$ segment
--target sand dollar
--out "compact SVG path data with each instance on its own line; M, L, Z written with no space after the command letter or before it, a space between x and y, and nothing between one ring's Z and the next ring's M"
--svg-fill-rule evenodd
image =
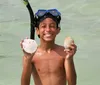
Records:
M74 40L70 37L66 37L64 41L64 47L67 48L73 43L74 43Z
M37 44L35 40L29 39L24 39L24 40L23 44L22 42L23 48L27 53L34 53L35 52L37 48Z

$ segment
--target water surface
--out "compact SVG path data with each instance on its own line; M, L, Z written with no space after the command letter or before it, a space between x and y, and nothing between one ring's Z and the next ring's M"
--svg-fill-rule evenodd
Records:
M78 50L75 56L74 55L76 69L77 73L77 79L78 77L77 85L98 85L100 84L99 80L100 82L99 76L100 78L100 61L99 63L100 59L100 10L99 12L100 5L100 1L98 0L53 0L49 0L47 3L47 0L30 0L31 5L34 11L38 10L40 8L47 8L45 9L53 8L57 8L62 13L61 30L61 31L57 37L56 42L57 43L63 45L64 38L67 36L69 36L73 37L78 47ZM20 48L19 41L20 43L20 40L25 38L25 37L29 36L30 27L29 26L29 15L27 10L25 6L22 2L21 0L15 0L17 1L11 0L0 0L0 85L20 85L20 80L22 69L22 56L23 54ZM39 40L36 36L36 40L39 44ZM31 85L33 85L34 84L32 80L31 81Z

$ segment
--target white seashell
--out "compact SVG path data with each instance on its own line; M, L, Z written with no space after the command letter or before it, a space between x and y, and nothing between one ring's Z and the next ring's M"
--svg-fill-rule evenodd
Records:
M35 52L37 48L37 44L35 40L29 39L24 39L24 40L23 44L22 42L23 48L27 53L34 53Z
M74 40L70 37L66 37L64 41L64 47L67 48L73 43L74 43Z

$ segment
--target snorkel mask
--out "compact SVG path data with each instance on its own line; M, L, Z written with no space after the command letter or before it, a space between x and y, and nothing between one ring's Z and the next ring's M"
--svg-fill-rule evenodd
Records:
M48 9L50 10L39 9L35 14L35 27L38 27L41 21L42 21L47 18L52 18L57 24L57 28L60 27L61 13L56 9Z

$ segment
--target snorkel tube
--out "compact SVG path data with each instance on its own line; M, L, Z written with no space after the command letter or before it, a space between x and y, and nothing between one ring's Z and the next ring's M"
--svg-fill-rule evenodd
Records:
M23 2L26 6L29 12L30 16L30 39L35 39L35 29L34 18L34 14L32 9L28 0L23 0Z

